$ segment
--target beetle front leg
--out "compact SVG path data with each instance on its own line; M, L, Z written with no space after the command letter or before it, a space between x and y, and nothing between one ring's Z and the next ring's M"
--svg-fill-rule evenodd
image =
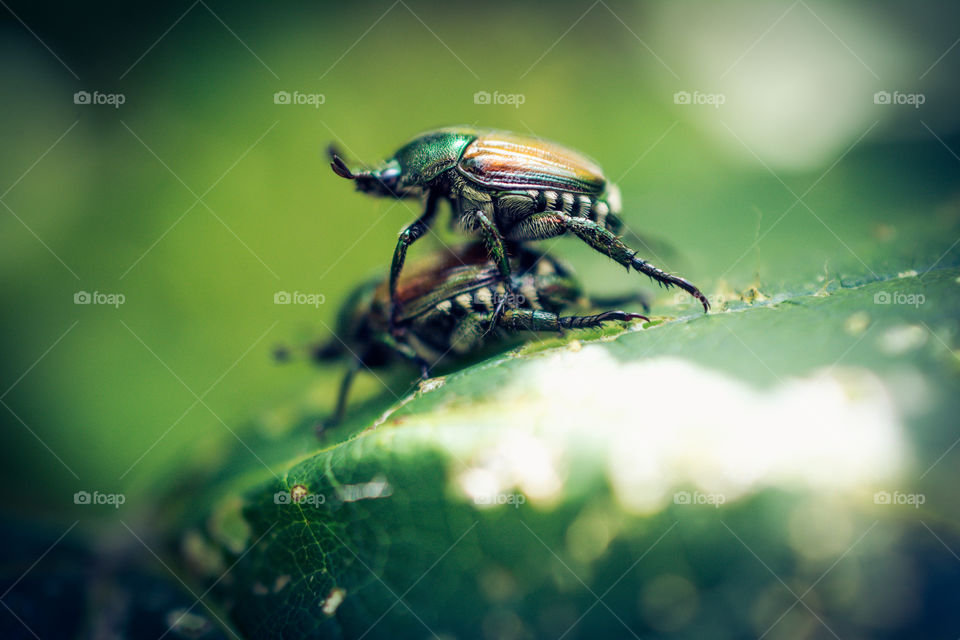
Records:
M391 305L390 316L390 324L391 330L395 327L398 310L398 304L396 298L396 293L399 276L403 268L408 247L418 240L426 233L436 214L438 197L432 191L428 193L424 212L417 220L402 231L399 237L392 260L389 283L389 289Z

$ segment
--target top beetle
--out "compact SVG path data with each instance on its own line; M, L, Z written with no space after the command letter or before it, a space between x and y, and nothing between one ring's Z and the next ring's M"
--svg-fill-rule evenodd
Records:
M354 181L359 192L396 198L425 196L425 209L421 216L401 233L393 257L389 284L391 299L395 307L397 279L403 267L408 246L424 235L435 217L438 201L443 198L451 202L454 219L465 231L480 234L508 289L512 289L510 263L503 243L545 239L571 231L596 250L668 287L676 285L699 300L707 312L709 304L699 289L685 279L667 273L640 258L615 235L621 227L619 189L606 179L598 165L580 154L550 142L506 132L454 127L427 132L412 140L374 170L351 170L331 146L331 167L337 175Z

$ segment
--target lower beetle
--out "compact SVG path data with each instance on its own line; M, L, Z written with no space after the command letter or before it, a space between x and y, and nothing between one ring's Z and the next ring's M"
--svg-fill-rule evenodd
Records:
M398 305L394 328L390 321L391 302L387 283L379 279L362 284L349 297L338 317L335 336L327 343L311 350L311 357L320 362L347 357L351 361L341 384L334 414L322 427L332 426L342 419L353 378L361 368L379 369L401 358L414 363L424 378L429 377L431 366L448 357L461 357L502 340L519 331L552 331L597 327L608 321L647 320L646 316L617 310L593 315L559 316L562 311L574 306L586 308L638 300L645 305L639 295L604 301L587 301L570 269L550 256L522 247L512 247L511 269L514 273L515 292L508 291L496 267L492 265L483 244L473 243L455 249L445 250L411 266L399 281L396 293ZM502 314L496 314L497 305L507 297L512 297Z
M413 139L373 170L351 170L332 145L329 150L332 169L337 175L354 181L358 191L391 198L425 197L425 208L421 216L401 233L393 256L388 289L396 311L397 280L404 264L407 248L425 234L434 219L439 199L450 201L455 221L466 231L480 235L509 290L516 290L510 278L510 261L504 246L505 241L519 242L544 239L572 232L596 250L668 287L677 286L700 300L706 313L710 305L699 289L685 279L667 273L640 258L615 235L621 228L619 191L594 162L574 151L549 142L506 132L454 127L427 132Z

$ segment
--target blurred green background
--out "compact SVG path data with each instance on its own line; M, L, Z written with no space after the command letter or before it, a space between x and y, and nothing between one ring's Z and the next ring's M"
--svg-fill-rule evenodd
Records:
M430 3L171 3L148 8L114 3L52 6L11 1L0 9L0 82L6 88L0 111L0 285L4 310L0 322L3 441L0 490L6 510L61 522L115 519L114 510L81 510L72 503L74 491L123 492L130 508L147 508L189 459L217 466L217 452L250 429L251 420L325 379L330 392L316 399L318 416L330 408L337 371L273 366L271 347L323 336L346 292L364 276L385 272L398 231L418 214L418 204L368 200L328 170L325 144L337 140L355 161L376 162L419 131L451 123L503 128L553 139L593 156L622 188L626 225L651 241L650 261L684 275L713 295L759 286L764 293L809 290L828 279L872 280L907 270L960 263L960 124L956 79L960 61L957 4L769 2ZM556 245L594 291L657 290L574 240ZM326 298L320 307L274 305L276 291L318 292ZM80 291L123 295L121 306L74 304ZM78 92L123 95L123 105L74 103ZM277 104L280 91L323 96L321 104ZM657 311L678 313L674 295L657 292ZM377 381L361 380L356 397L376 393ZM488 92L503 104L477 104L476 92ZM421 255L439 242L429 237L410 251ZM916 93L922 105L895 102Z

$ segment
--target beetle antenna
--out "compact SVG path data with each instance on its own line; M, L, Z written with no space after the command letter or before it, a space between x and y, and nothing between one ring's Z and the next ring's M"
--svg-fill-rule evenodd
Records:
M331 169L339 176L346 179L355 179L355 175L351 171L341 157L335 154L331 154Z
M327 148L327 154L331 161L331 167L337 175L346 179L353 179L356 177L341 157L342 154L336 144L331 142Z
M338 146L335 142L330 142L326 149L327 156L332 160L336 157L344 155Z

